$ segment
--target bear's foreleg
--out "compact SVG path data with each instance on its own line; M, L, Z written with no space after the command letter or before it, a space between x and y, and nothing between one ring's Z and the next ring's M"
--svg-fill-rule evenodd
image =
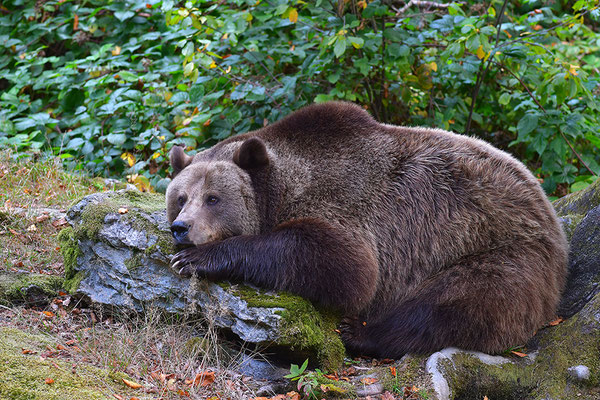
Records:
M346 233L342 228L317 219L306 218L289 221L280 225L273 231L265 234L236 236L222 241L208 243L182 250L172 259L172 267L180 274L186 276L193 274L213 280L230 279L248 282L264 288L288 291L319 303L325 306L338 309L347 314L355 314L366 306L371 300L375 292L378 273L377 261L368 245Z

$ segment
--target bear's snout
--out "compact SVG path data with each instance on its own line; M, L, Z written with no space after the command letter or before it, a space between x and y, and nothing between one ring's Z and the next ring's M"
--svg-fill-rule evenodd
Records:
M188 235L189 230L189 226L186 222L177 220L173 222L170 228L173 236L177 244L183 244L189 242Z

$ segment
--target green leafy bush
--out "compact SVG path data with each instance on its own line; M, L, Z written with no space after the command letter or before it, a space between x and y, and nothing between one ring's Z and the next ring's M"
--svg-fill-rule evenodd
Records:
M0 84L0 144L24 150L44 148L65 157L66 161L97 174L114 175L128 174L164 187L166 172L166 152L177 142L191 149L207 147L226 137L267 125L306 104L335 99L351 100L364 105L378 120L389 123L432 126L477 135L514 154L534 170L549 193L561 194L587 186L600 171L600 129L598 97L600 68L597 1L576 1L571 9L559 2L512 1L472 2L406 7L407 2L378 0L317 1L257 0L163 2L105 4L96 0L83 3L49 1L42 4L12 2L0 11L0 67L4 71Z

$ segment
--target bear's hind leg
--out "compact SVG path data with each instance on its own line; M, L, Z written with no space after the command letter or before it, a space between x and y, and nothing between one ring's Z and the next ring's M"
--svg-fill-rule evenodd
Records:
M565 256L556 256L546 244L530 244L495 250L489 253L468 257L423 282L413 293L385 314L372 319L347 320L342 325L342 337L353 353L373 356L398 358L406 353L430 353L450 346L493 353L502 351L511 346L522 344L540 327L553 317L563 279L561 264Z

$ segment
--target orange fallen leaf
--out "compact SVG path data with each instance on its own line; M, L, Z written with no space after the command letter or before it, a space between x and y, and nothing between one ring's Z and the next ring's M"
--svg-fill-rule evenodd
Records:
M113 394L113 397L117 399L118 400L125 400L123 397L117 394Z
M556 326L563 322L564 321L562 317L561 319L560 317L554 320L549 323L549 326Z
M194 384L196 385L200 384L200 386L204 387L209 385L213 383L215 379L215 373L211 371L207 372L202 372L197 374L194 379Z
M391 371L392 376L396 377L397 376L397 372L395 367L391 366L389 367L390 369L390 373Z
M39 223L46 221L48 218L49 220L49 215L45 214L40 216L39 216L35 218L35 220L38 224Z
M37 352L35 351L23 348L22 349L22 354L36 354Z
M128 209L123 207L118 209L119 214L126 214L128 211Z
M142 387L142 385L138 383L122 378L122 380L124 383L124 384L133 389L138 389Z
M362 381L361 382L366 385L371 385L379 381L379 379L375 378L364 378L360 380Z
M131 397L130 400L141 400L139 398L135 397Z
M59 344L56 346L57 351L58 350L66 350L66 349L63 345Z
M291 400L300 400L301 397L300 394L294 391L293 391L286 393L286 396Z
M515 351L511 351L511 353L517 356L522 358L527 356L527 354L521 352Z
M50 385L54 383L54 380L50 378L46 378L44 382L46 383L44 384Z
M56 315L50 311L43 311L43 314L48 318L52 318Z
M73 27L73 31L76 31L78 28L79 18L77 14L74 15Z
M59 219L58 219L52 222L52 225L56 228L63 226L68 224L68 222L64 217Z

